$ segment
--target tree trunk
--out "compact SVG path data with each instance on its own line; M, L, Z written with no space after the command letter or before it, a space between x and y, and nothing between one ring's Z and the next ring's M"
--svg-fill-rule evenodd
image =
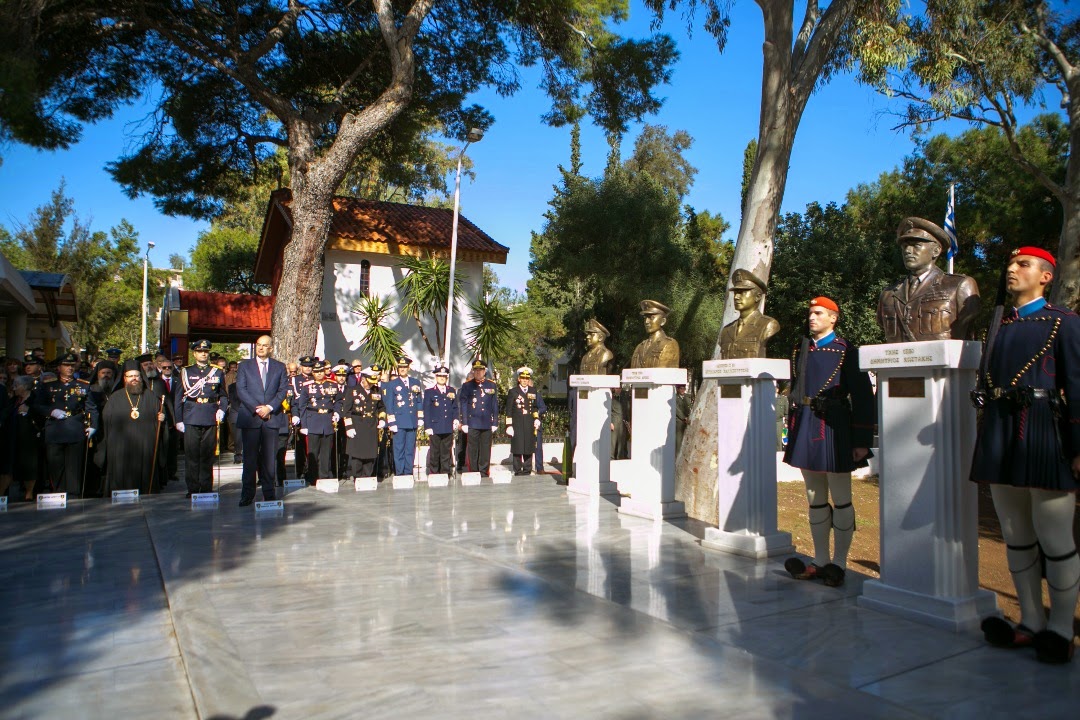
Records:
M789 163L796 133L809 93L796 86L792 70L793 29L792 3L760 1L766 31L763 52L762 94L757 154L747 189L743 214L731 267L748 269L767 283L769 277L778 217L786 185ZM690 516L711 524L717 524L717 485L719 474L717 463L718 424L715 381L707 380L701 384L676 464L676 496L683 501ZM725 303L723 325L735 320L736 312L732 304ZM720 358L719 335L712 357ZM729 272L728 291L731 284Z
M1057 273L1050 297L1051 303L1069 307L1075 311L1080 310L1080 95L1080 79L1073 77L1069 84L1070 98L1068 109L1070 128L1070 150L1067 162L1065 185L1057 195L1063 209L1063 224L1056 255L1057 261Z

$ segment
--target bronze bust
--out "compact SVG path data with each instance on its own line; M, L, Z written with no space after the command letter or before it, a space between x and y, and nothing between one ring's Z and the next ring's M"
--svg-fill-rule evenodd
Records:
M605 341L610 335L609 331L594 318L586 323L584 331L586 340L587 350L581 360L580 373L584 375L608 375L608 367L613 358L613 352L605 346Z
M779 323L773 318L763 315L758 308L766 291L765 283L749 271L737 268L732 275L733 305L739 313L739 318L722 329L720 336L721 357L725 359L766 357L766 344L780 329Z
M897 237L908 276L883 290L879 297L877 320L889 343L952 339L970 339L974 320L979 311L981 302L976 281L969 276L945 273L936 266L936 260L949 246L949 236L940 226L921 218L911 217L901 222L897 230Z
M670 311L668 307L654 300L645 300L640 303L641 311L648 337L635 348L629 368L679 367L680 352L678 342L665 334L662 328Z

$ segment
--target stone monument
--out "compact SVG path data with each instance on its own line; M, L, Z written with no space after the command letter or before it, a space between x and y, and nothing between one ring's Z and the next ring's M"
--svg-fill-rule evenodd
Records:
M739 314L739 318L723 328L720 335L720 349L722 359L759 358L766 357L766 344L780 329L779 323L774 319L761 313L759 307L766 291L766 285L762 280L747 270L737 268L732 275L733 305Z
M679 367L680 353L678 342L662 330L671 309L655 300L645 300L640 303L641 312L648 337L635 348L629 368L675 368Z

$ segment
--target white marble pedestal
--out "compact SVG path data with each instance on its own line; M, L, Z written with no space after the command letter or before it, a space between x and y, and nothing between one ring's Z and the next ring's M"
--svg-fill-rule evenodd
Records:
M703 363L703 377L717 380L718 440L718 528L707 528L701 547L756 558L792 554L794 550L790 533L778 531L777 525L776 418L775 414L776 392L775 381L790 379L790 364L787 360L755 358L731 360L714 360Z
M575 436L576 440L573 474L568 483L568 493L592 496L620 496L617 484L611 481L610 467L611 443L611 417L612 389L620 386L620 377L616 375L574 375L569 378L569 385L577 395Z
M675 386L688 383L686 370L681 368L640 368L623 370L622 384L629 385L632 395L632 432L629 469L633 476L631 496L621 500L619 512L632 516L652 519L685 517L684 503L675 500Z
M976 430L976 415L968 395L974 386L980 355L980 343L951 340L865 346L859 350L860 369L876 372L880 446L880 486L881 580L866 582L857 604L959 632L975 628L983 617L997 613L995 594L978 587L977 487L968 480Z

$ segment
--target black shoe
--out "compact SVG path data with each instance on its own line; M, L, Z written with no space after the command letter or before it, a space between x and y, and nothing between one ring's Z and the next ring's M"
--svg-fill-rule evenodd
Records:
M1067 639L1053 631L1045 630L1035 634L1033 641L1036 652L1036 657L1039 662L1053 664L1062 664L1070 662L1074 654L1075 647L1072 638Z
M238 464L242 463L242 456L238 454L234 454L233 459L233 464Z
M264 494L263 502L275 501L276 497L277 496L273 495L267 496Z
M841 587L844 583L846 574L844 569L833 563L829 563L822 569L821 574L825 585L829 587Z
M239 507L244 507L252 505L254 501L254 497L245 499L242 498L239 502Z

